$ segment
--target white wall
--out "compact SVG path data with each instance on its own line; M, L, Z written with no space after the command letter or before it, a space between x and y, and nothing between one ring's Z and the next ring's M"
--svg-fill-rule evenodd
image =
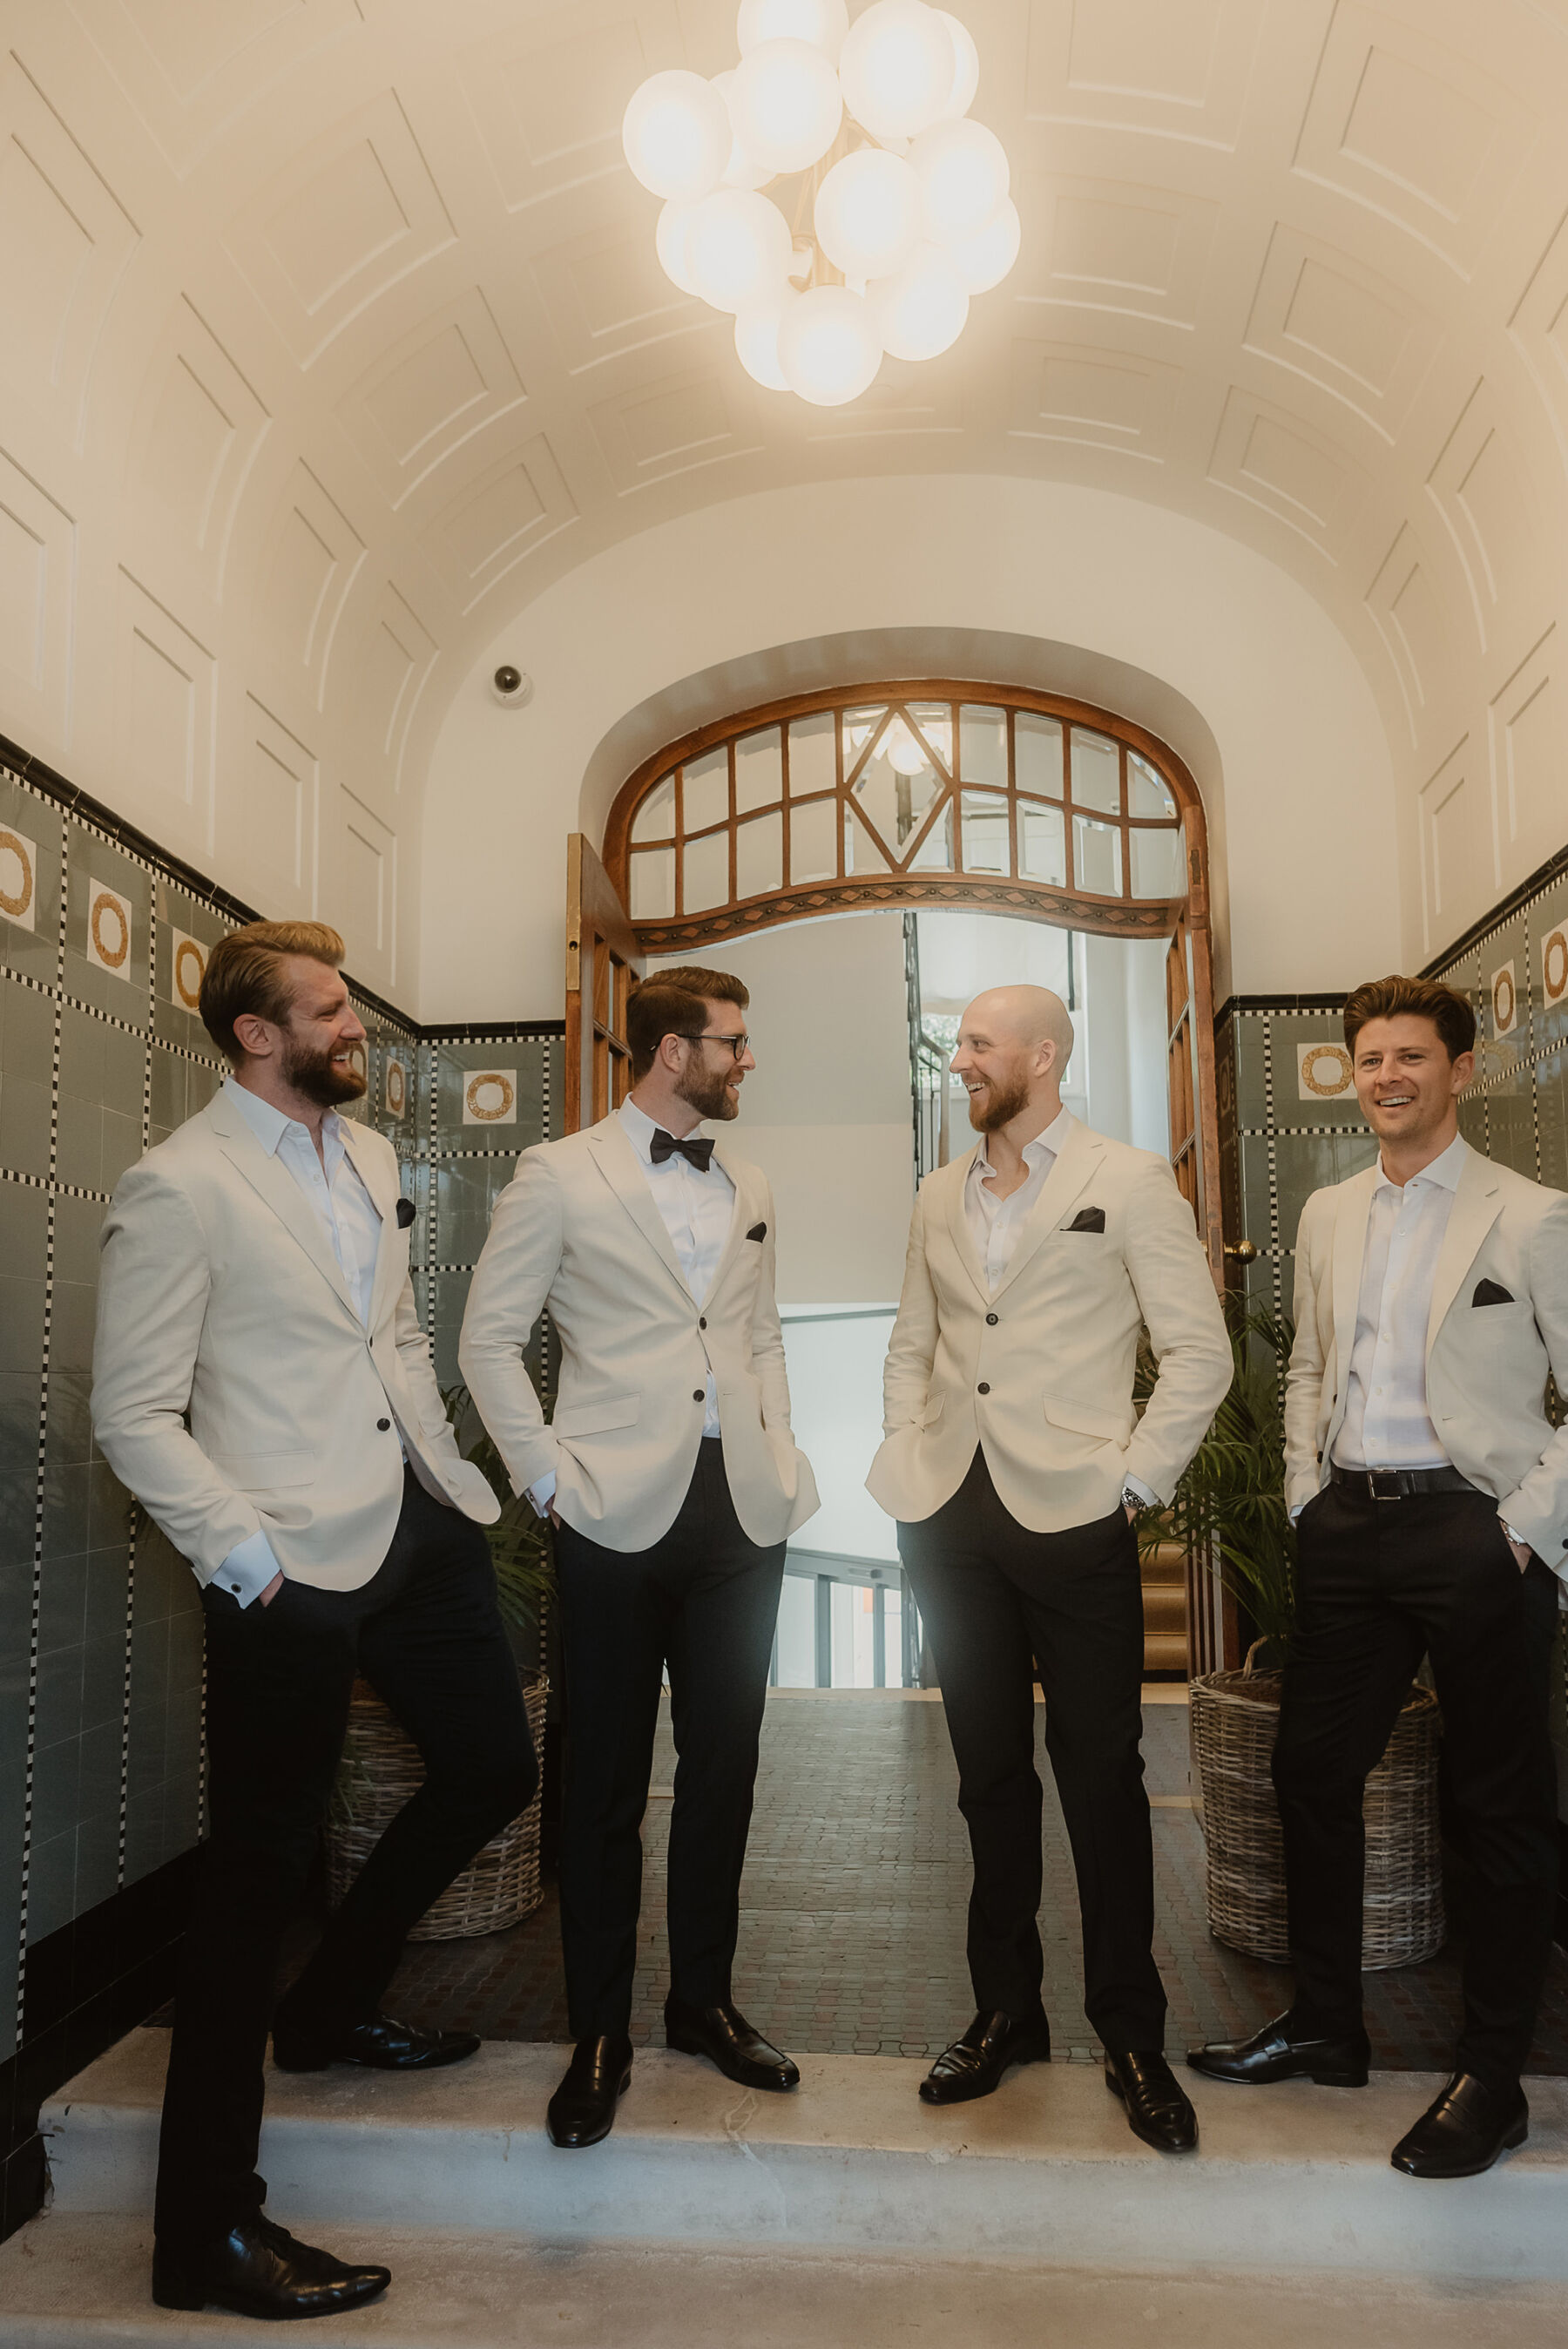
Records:
M915 626L1021 632L1127 662L1188 699L1212 730L1223 775L1207 807L1218 877L1229 880L1229 936L1222 939L1220 985L1248 992L1348 985L1360 976L1371 942L1387 961L1398 956L1394 802L1387 746L1368 685L1346 642L1305 589L1261 555L1183 516L1081 486L978 476L810 485L738 500L654 528L578 567L498 636L454 700L432 757L424 832L421 1016L430 1019L558 1015L562 992L565 833L580 823L597 837L604 810L583 808L580 790L600 740L629 709L715 664L844 631ZM517 658L537 680L534 701L521 712L497 708L486 680L499 658Z

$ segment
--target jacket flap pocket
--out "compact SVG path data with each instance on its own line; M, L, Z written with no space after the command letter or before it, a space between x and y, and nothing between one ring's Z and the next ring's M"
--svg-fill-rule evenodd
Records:
M1124 1442L1130 1431L1129 1415L1098 1408L1076 1399L1047 1394L1043 1400L1044 1415L1053 1424L1076 1433L1099 1436L1117 1443Z
M558 1410L552 1423L552 1431L558 1437L576 1437L609 1432L635 1423L640 1414L640 1395L632 1394L608 1398L597 1402L573 1406L564 1411Z
M943 1391L928 1396L920 1414L919 1423L923 1427L931 1426L941 1417L944 1407L945 1394Z
M319 1456L314 1448L261 1453L215 1453L211 1455L215 1467L239 1489L265 1491L302 1486L315 1481Z

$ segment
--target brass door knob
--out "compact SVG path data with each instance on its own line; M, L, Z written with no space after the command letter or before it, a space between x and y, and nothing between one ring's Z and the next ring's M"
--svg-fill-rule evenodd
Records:
M1256 1246L1247 1238L1239 1242L1224 1244L1222 1253L1227 1257L1235 1259L1243 1264L1250 1264L1256 1260L1259 1251Z

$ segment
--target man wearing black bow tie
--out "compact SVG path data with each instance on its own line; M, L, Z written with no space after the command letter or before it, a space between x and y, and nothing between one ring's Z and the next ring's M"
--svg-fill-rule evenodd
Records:
M819 1506L810 1466L794 1444L774 1281L774 1207L764 1176L698 1130L704 1119L732 1121L751 1058L745 1025L748 990L728 974L682 967L635 988L626 1011L634 1089L620 1108L590 1130L525 1153L501 1199L471 1286L459 1352L465 1378L514 1483L555 1519L569 1710L560 1893L573 2058L547 2116L556 2146L583 2147L606 2137L631 2073L630 2022L641 1882L641 1837L662 1679L667 1666L678 1763L669 1844L667 2044L706 2057L748 2087L784 2091L798 2084L797 2067L747 2023L731 2002L738 1895L787 1538ZM541 1309L548 1310L562 1342L561 1392L546 1425L522 1353Z

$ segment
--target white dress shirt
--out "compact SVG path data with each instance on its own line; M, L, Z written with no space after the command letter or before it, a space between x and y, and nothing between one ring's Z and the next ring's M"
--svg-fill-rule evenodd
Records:
M630 1141L674 1247L686 1285L700 1310L711 1289L733 1219L735 1186L716 1156L703 1172L677 1151L655 1165L650 1149L658 1124L627 1097L616 1113ZM715 1439L721 1433L716 1384L711 1370L707 1377L703 1437ZM539 1514L547 1514L557 1486L553 1471L528 1488ZM700 1138L701 1125L691 1130Z
M1426 1380L1427 1331L1437 1265L1466 1154L1466 1143L1458 1137L1441 1154L1400 1186L1381 1172L1371 1200L1364 1248L1355 1335L1346 1372L1346 1411L1333 1454L1336 1464L1351 1469L1428 1468L1451 1464L1429 1413Z
M347 1150L337 1113L328 1110L322 1122L323 1154L319 1155L306 1126L291 1119L230 1076L223 1089L264 1151L277 1157L311 1205L327 1236L360 1321L367 1328L381 1233L381 1216ZM229 1554L214 1580L247 1608L281 1571L263 1530L259 1530Z

